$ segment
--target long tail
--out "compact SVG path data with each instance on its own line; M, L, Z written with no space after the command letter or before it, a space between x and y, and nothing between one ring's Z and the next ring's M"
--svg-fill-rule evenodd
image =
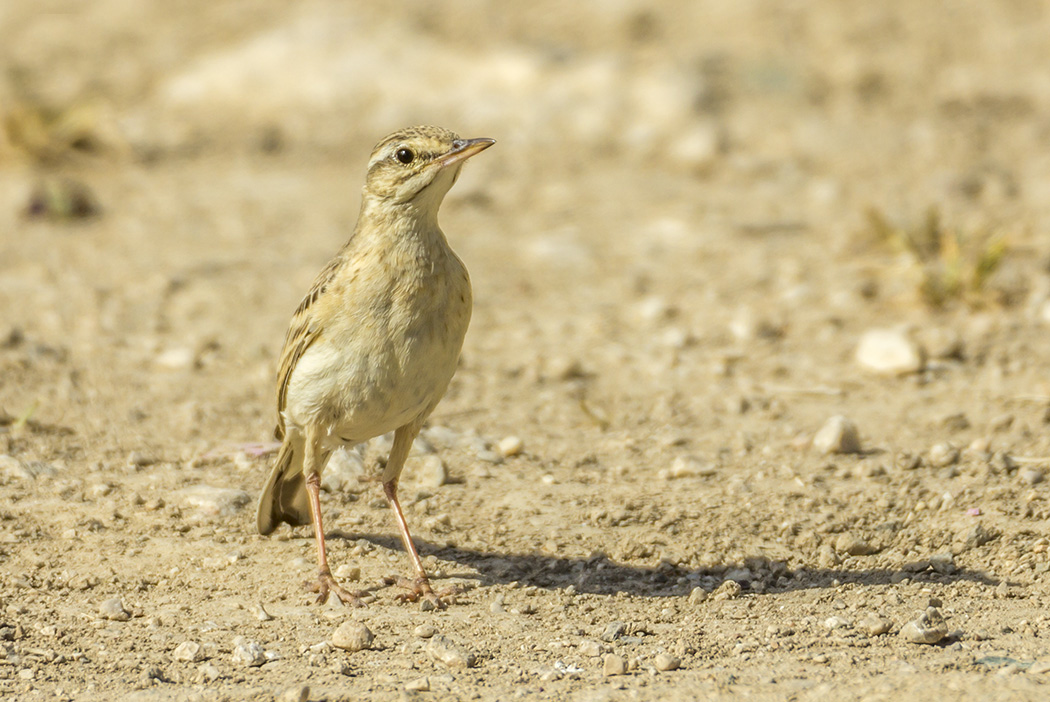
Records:
M296 441L291 437L286 435L258 503L257 520L258 532L263 535L271 534L282 521L294 526L307 525L311 523L309 500L303 472L304 447L301 441Z

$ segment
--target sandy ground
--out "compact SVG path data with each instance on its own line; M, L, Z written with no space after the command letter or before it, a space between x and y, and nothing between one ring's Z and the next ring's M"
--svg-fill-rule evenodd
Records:
M1048 548L1050 437L1050 150L1050 14L1043 2L876 3L553 3L281 2L14 1L0 4L0 698L25 700L690 699L1044 699L1050 679ZM424 611L382 587L364 609L315 604L301 585L316 568L307 529L254 534L254 501L269 465L276 359L292 309L354 225L367 152L388 131L415 123L436 123L499 143L470 163L442 209L442 226L473 274L476 306L460 369L405 473L402 491L411 525L438 586L462 590L446 611ZM357 588L409 569L378 487L364 481L388 445L380 440L331 469L324 499L333 567ZM333 648L333 633L349 621L375 634L365 650ZM838 414L855 424L857 438L815 436ZM856 354L871 329L888 331L890 347ZM934 607L923 633L908 625Z

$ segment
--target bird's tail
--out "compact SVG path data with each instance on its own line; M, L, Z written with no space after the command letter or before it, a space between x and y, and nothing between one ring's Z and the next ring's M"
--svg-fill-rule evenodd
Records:
M303 470L304 453L305 449L302 442L286 435L258 503L257 524L259 533L264 535L271 534L282 521L294 526L311 524L309 500Z

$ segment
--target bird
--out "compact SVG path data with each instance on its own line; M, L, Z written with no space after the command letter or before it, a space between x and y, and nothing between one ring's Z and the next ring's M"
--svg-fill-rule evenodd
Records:
M379 480L396 521L401 540L413 564L415 578L406 582L409 600L424 599L441 608L447 605L433 589L413 542L397 493L399 479L413 442L446 391L455 372L472 311L472 289L467 268L449 244L437 221L440 205L457 178L465 161L496 143L492 138L464 139L444 127L418 126L394 132L375 145L368 162L358 220L351 236L319 275L293 314L280 358L277 376L277 423L274 437L282 443L258 502L257 527L260 534L269 535L283 522L295 526L313 525L319 576L307 585L322 604L333 594L341 603L360 606L367 591L348 591L333 576L328 563L320 501L321 474L333 452L393 432L393 443Z

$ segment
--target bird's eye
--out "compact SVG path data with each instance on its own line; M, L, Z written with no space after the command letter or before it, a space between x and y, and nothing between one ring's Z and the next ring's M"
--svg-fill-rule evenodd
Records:
M415 159L415 155L411 149L405 148L404 147L397 150L395 156L398 161L403 164L409 164Z

